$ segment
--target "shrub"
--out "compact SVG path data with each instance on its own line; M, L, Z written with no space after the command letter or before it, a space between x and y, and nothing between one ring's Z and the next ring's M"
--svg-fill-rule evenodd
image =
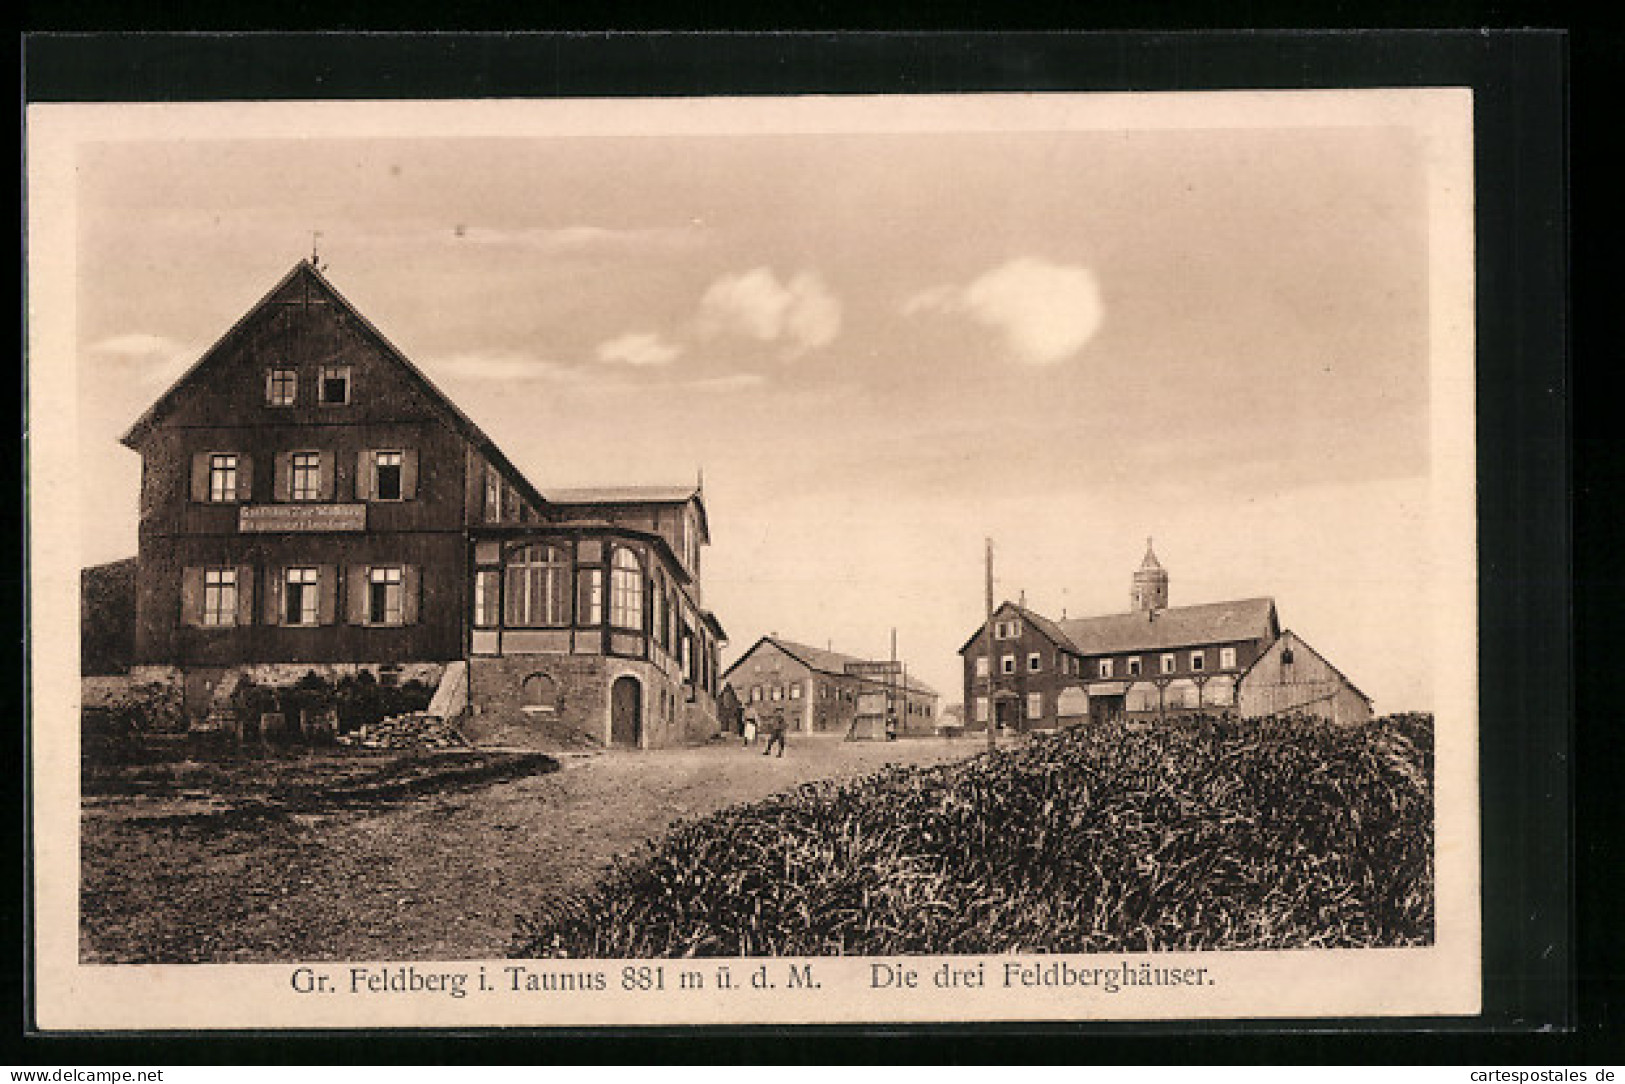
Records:
M623 957L699 955L1074 952L1389 946L1428 943L1433 939L1432 789L1415 741L1384 721L1353 728L1315 722L1200 718L1156 727L1088 726L955 763L922 768L891 767L855 782L815 784L679 826L660 842L616 864L591 893L551 905L520 924L512 954Z

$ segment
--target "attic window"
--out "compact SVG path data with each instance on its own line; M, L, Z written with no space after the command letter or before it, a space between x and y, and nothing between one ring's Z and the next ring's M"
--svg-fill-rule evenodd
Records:
M292 368L272 368L267 375L267 404L271 406L293 406L297 398L297 371Z
M321 369L319 388L319 400L322 405L347 405L350 400L350 368L346 366L326 366Z
M1281 656L1281 663L1284 665L1291 665L1294 661L1293 650L1289 647L1284 647Z

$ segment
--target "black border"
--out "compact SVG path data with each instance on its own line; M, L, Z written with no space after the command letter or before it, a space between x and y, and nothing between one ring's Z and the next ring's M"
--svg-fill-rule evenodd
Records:
M1602 1052L1601 1022L1618 1011L1618 935L1588 949L1578 975L1587 1000L1575 1001L1571 686L1567 190L1569 38L1554 32L1152 32L1083 34L468 34L28 35L23 40L22 103L60 101L681 95L1466 86L1474 88L1479 368L1481 701L1486 1012L1472 1020L1261 1022L844 1029L678 1029L655 1032L431 1033L242 1033L193 1036L31 1037L16 1052L55 1063L398 1062L456 1060L709 1063L1051 1061L1089 1051L1132 1063L1289 1061L1306 1033L1323 1060L1357 1063L1372 1057L1371 1032L1400 1060L1475 1062L1506 1060L1533 1028L1557 1033L1530 1043L1540 1060L1561 1059L1555 1034ZM1588 881L1579 897L1590 920L1607 919L1612 889ZM1618 856L1610 838L1588 836L1587 849Z

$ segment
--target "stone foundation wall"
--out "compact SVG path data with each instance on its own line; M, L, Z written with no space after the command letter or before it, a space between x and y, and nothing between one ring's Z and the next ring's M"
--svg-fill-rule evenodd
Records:
M596 655L535 654L472 658L469 663L468 694L470 709L461 728L477 744L549 749L606 747L612 744L611 689L618 677L631 676L639 683L641 727L640 748L661 748L707 741L719 731L714 700L700 691L689 703L686 688L649 662Z

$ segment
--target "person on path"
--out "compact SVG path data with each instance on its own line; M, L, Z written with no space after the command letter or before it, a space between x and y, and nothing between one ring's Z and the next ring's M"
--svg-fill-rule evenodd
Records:
M743 744L747 746L753 745L756 739L757 725L754 715L745 717L742 730L743 738Z
M777 756L782 758L785 747L785 737L786 723L782 712L777 712L770 716L766 724L768 736L763 752L764 756L769 755L777 745Z

